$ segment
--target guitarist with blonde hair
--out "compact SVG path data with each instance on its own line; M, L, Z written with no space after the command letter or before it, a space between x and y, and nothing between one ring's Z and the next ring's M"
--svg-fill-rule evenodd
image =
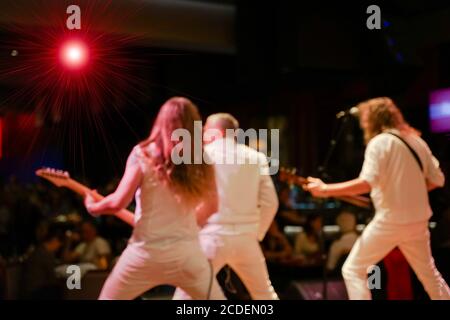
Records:
M382 97L369 100L358 105L361 125L367 145L363 167L359 177L350 181L332 184L327 184L316 178L309 178L309 184L304 188L317 197L349 196L370 193L375 209L375 215L353 247L343 267L342 272L350 299L371 299L371 295L367 282L368 269L379 262L395 247L399 248L420 280L431 299L450 299L450 289L436 267L431 253L428 221L432 215L427 192L444 185L444 177L437 160L432 154L427 144L420 138L420 134L405 121L399 109L390 98Z

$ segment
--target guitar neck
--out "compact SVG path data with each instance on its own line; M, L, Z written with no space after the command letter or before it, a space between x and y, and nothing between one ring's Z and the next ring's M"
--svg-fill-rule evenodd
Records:
M69 179L69 181L65 186L69 189L73 191L83 197L85 197L89 192L90 194L92 190L91 189L76 181L72 179ZM95 199L96 201L101 200L99 199Z
M69 181L66 185L67 188L73 191L83 197L84 197L88 194L89 194L93 197L95 201L99 201L105 198L101 195L96 192L94 192L89 188L78 182L72 179L69 179ZM131 226L134 226L134 214L126 209L122 209L114 214L115 216Z
M370 199L363 196L336 196L335 199L346 202L350 204L352 204L356 206L369 209L371 207L371 203ZM301 187L306 184L307 184L307 179L304 178L296 175L295 179L292 180L294 184L295 184Z

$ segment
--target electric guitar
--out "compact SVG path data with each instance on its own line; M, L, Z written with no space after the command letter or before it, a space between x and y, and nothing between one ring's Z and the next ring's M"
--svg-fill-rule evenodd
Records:
M302 187L308 183L306 178L296 175L295 170L289 170L284 168L280 168L279 179L280 181L285 182L289 184L293 184ZM370 209L372 205L370 198L362 196L339 196L333 198L362 208Z
M58 187L65 187L84 197L89 194L97 201L103 200L101 199L105 198L101 195L80 183L72 179L67 171L57 170L50 168L44 168L38 169L35 173L36 175L49 181ZM118 218L132 226L134 226L134 214L126 209L123 209L113 214Z

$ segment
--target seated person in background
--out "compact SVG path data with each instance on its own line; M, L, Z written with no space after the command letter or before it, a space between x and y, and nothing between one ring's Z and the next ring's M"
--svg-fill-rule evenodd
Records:
M276 218L278 225L279 229L283 232L286 225L301 225L305 223L304 217L297 212L294 208L291 201L291 190L288 184L283 183L280 187L278 192L279 202L279 206Z
M76 246L72 252L66 249L63 255L66 263L91 263L97 266L99 269L104 270L108 268L111 254L111 248L107 241L97 234L97 229L93 222L89 221L84 221L81 226L81 234L82 242Z
M295 256L303 261L303 264L310 265L315 265L320 263L321 255L321 239L320 239L322 231L322 217L317 214L311 214L307 217L307 221L304 227L304 231L299 234L298 235L295 240L294 251L294 256Z
M292 257L293 250L291 245L285 235L279 229L276 221L273 221L264 239L261 244L263 251L265 257L268 262L281 262Z
M22 281L23 289L23 298L28 299L58 299L62 298L62 288L56 276L55 271L56 264L55 255L57 251L61 248L63 241L63 235L54 228L50 228L42 240L29 256L24 265Z
M337 267L342 258L349 254L352 248L358 237L358 234L356 230L356 218L354 214L348 210L344 209L336 218L336 222L339 226L341 235L337 240L333 241L329 251L327 263L327 269L330 271L334 271Z

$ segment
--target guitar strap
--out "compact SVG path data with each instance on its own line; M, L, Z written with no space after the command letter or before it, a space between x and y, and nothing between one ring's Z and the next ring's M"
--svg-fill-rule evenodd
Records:
M420 168L421 172L423 172L423 165L417 153L416 152L403 138L396 134L391 132L385 132L392 135L396 137L401 141L403 142L405 146L409 149L411 153L414 157L416 161Z

